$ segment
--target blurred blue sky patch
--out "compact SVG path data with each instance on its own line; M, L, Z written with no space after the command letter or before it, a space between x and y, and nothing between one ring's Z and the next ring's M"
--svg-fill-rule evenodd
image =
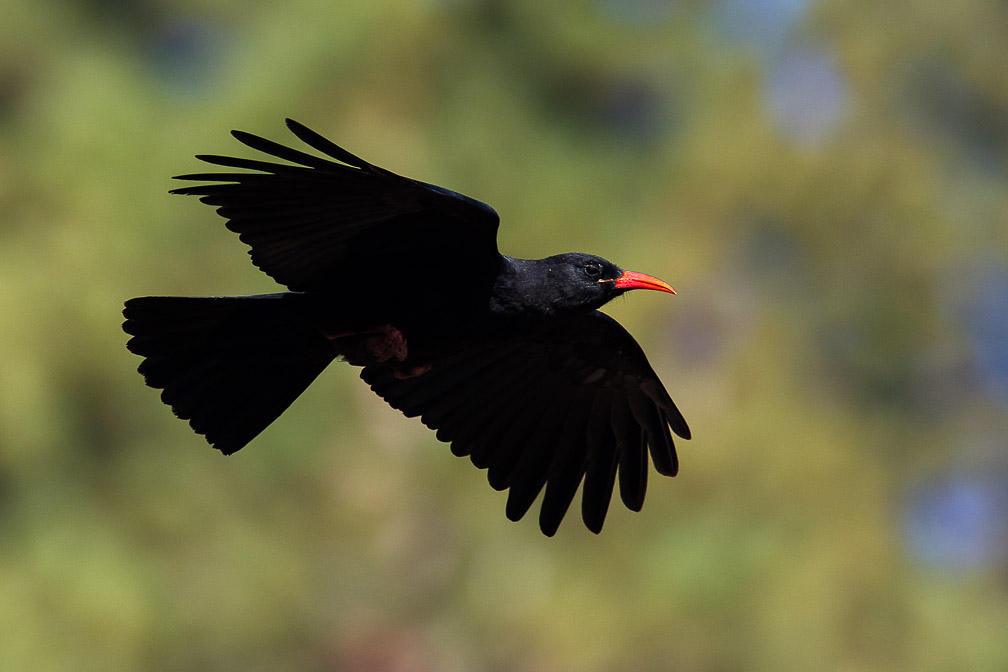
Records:
M1008 402L1008 269L1002 264L989 263L980 268L966 302L963 318L969 337L977 375L987 393L1004 402Z
M776 126L787 138L800 144L815 145L824 142L845 118L849 107L850 92L845 78L830 55L824 51L802 48L787 51L771 63L766 77L764 93L771 117Z
M994 566L1008 559L1008 474L1002 469L986 473L955 473L924 483L911 494L906 513L904 528L909 552L918 562L947 569L979 569Z
M809 6L813 4L814 0L722 0L714 4L713 19L718 32L726 40L754 48L762 52L772 52L778 50L789 37L796 24L801 20Z

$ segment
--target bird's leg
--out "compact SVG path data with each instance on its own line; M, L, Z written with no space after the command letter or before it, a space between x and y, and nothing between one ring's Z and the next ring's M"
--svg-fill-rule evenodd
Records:
M406 339L400 330L391 324L384 324L371 328L339 331L322 327L322 331L330 341L340 343L341 354L354 366L366 366L370 363L383 363L392 360L403 362L408 354Z
M367 352L379 362L384 362L394 358L398 361L402 361L406 359L408 352L406 340L401 332L391 324L381 326L371 335L365 339L365 345Z
M402 380L412 378L423 374L427 372L431 369L431 363L414 366L405 366L399 365L393 367L393 375L398 379Z

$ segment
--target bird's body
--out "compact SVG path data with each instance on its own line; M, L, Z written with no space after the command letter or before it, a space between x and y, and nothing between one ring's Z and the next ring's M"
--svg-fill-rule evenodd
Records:
M491 207L457 193L390 173L354 156L290 119L287 124L301 140L340 162L319 158L246 133L233 132L241 142L295 165L217 156L199 156L211 164L253 170L180 176L205 183L173 190L212 204L251 248L252 262L291 291L270 295L213 298L145 297L126 302L124 330L133 336L127 347L145 359L138 369L176 413L226 455L238 451L280 415L334 358L362 367L361 377L385 400L408 416L419 416L456 455L468 455L497 489L509 488L507 517L519 520L545 486L539 526L553 535L583 479L582 517L591 531L601 530L618 472L622 501L639 511L646 487L648 446L657 472L674 476L678 465L670 431L689 439L688 427L633 337L598 309L614 297L637 287L673 291L659 279L622 269L599 257L575 252L529 261L499 254L496 244L498 217Z

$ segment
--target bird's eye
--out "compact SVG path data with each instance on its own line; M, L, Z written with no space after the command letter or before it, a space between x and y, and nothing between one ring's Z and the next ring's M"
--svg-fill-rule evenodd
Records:
M601 276L602 270L602 266L597 262L592 261L587 263L584 267L584 272L588 277L593 278L597 278Z

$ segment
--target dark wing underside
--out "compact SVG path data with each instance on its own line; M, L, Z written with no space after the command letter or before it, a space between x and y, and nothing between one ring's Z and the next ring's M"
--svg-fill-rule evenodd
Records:
M398 283L421 270L428 271L442 260L455 260L469 266L456 270L491 279L497 273L498 255L496 244L498 216L488 205L454 192L394 174L358 158L303 125L288 119L287 126L300 140L334 160L308 154L245 132L233 130L232 135L245 145L288 163L200 154L197 158L211 164L255 172L214 172L183 175L176 178L207 183L174 189L171 193L199 196L201 201L218 208L218 213L229 220L227 226L249 245L253 263L277 281L295 291L330 289L366 273L369 280L380 279Z
M583 480L582 517L586 526L597 534L602 528L617 477L623 502L629 509L640 511L645 496L648 466L648 449L657 472L674 477L678 463L671 433L689 439L689 428L633 337L612 318L597 311L537 332L484 342L433 362L429 372L402 380L387 366L367 366L360 375L378 395L409 417L419 416L458 457L468 455L478 468L487 468L490 485L499 490L510 488L505 512L512 521L523 517L545 485L539 523L544 534L554 535Z

